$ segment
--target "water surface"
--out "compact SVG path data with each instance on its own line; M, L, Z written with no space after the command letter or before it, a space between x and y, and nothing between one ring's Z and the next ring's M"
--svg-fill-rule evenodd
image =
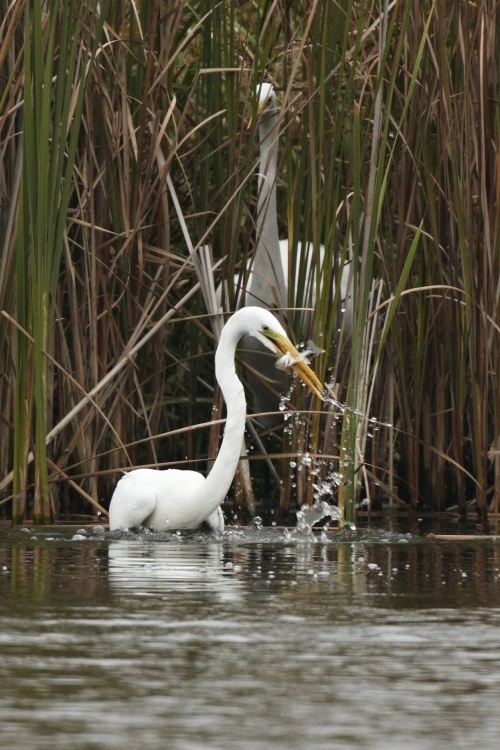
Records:
M418 748L497 748L500 726L500 544L495 540L452 542L372 532L329 533L327 542L288 541L275 529L230 530L222 534L77 534L69 529L31 530L0 532L0 746L13 749L168 748L186 750L281 748L347 749Z

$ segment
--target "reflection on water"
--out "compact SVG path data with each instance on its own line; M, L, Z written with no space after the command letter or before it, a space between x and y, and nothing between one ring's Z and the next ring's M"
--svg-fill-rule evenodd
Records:
M235 574L238 570L225 553L223 545L216 543L208 544L193 540L188 543L173 542L165 543L124 540L117 540L110 543L108 550L108 577L112 592L138 596L148 596L168 590L171 594L177 592L185 594L187 589L193 597L207 592L221 603L239 600L240 583Z
M253 529L214 536L200 534L82 535L73 540L73 532L0 532L0 737L5 748L170 748L188 750L195 748L336 748L468 748L472 741L483 750L498 746L500 683L500 545L495 541L451 543L364 532L330 534L326 543L290 543L276 530Z

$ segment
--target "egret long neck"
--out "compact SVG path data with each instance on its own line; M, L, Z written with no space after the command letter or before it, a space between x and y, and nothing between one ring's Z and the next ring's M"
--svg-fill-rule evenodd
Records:
M251 303L266 307L271 307L277 304L281 307L286 307L286 286L280 252L277 215L276 192L277 159L278 153L278 115L276 110L262 113L259 125L260 157L258 180L257 233L257 245L252 269L253 271L249 287L250 292L256 298Z
M230 321L223 329L215 357L215 368L216 378L220 386L226 405L227 415L223 438L218 455L206 480L206 494L212 507L212 512L219 506L226 496L234 476L241 453L245 428L246 410L246 401L243 387L236 373L234 360L236 347L242 332L234 331Z

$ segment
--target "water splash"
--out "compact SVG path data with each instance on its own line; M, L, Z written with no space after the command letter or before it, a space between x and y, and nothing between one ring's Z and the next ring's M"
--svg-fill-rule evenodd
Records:
M329 541L326 533L327 529L323 528L320 537L316 536L313 531L313 526L317 523L325 519L330 518L333 522L337 522L340 528L347 526L353 530L355 526L351 524L347 524L344 520L342 513L337 506L333 506L324 500L316 499L313 505L302 506L296 513L297 519L296 528L285 531L285 536L287 540L302 541Z
M333 405L340 413L342 415L346 414L360 417L368 422L371 429L375 431L382 427L389 428L393 428L393 424L389 421L380 421L375 416L371 416L362 410L349 405L341 401L336 397L334 389L335 383L325 384L325 403Z
M261 530L263 526L263 521L261 517L259 516L255 516L253 519L253 523L255 527L259 530Z

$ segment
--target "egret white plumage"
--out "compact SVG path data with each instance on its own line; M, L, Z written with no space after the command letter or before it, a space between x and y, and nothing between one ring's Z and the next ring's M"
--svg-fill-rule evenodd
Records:
M109 511L110 530L124 529L142 525L157 530L193 529L206 520L213 530L222 531L225 525L220 506L226 496L235 473L240 456L245 426L246 404L243 386L237 375L235 367L235 352L238 343L243 336L253 337L276 355L287 355L289 364L316 395L323 399L323 386L302 356L297 352L280 323L269 311L258 307L245 307L235 313L223 328L215 356L215 373L226 404L227 414L225 431L218 455L207 477L197 472L175 469L159 470L143 468L130 471L119 480L111 500Z
M289 253L289 239L279 241L276 193L277 166L279 135L279 118L275 91L271 84L264 82L257 87L260 155L258 173L258 197L256 231L257 243L254 257L248 273L248 281L245 294L236 300L236 305L256 305L268 308L275 306L285 309L288 305ZM271 383L267 388L264 380L249 372L248 381L254 396L254 405L257 412L277 411L279 403L279 395L283 387L283 378L275 369L258 341L244 342L247 353L242 356L250 367L263 375ZM315 256L313 244L297 242L296 267L303 269L302 276L305 280L305 286L298 296L296 283L291 302L292 307L306 307L314 309L316 300L316 274L312 272ZM352 301L349 295L349 267L344 265L340 282L340 293L342 302L345 306L344 319L344 331L349 332L352 326ZM323 265L326 248L321 245L318 250L316 261ZM334 278L334 295L336 282Z

